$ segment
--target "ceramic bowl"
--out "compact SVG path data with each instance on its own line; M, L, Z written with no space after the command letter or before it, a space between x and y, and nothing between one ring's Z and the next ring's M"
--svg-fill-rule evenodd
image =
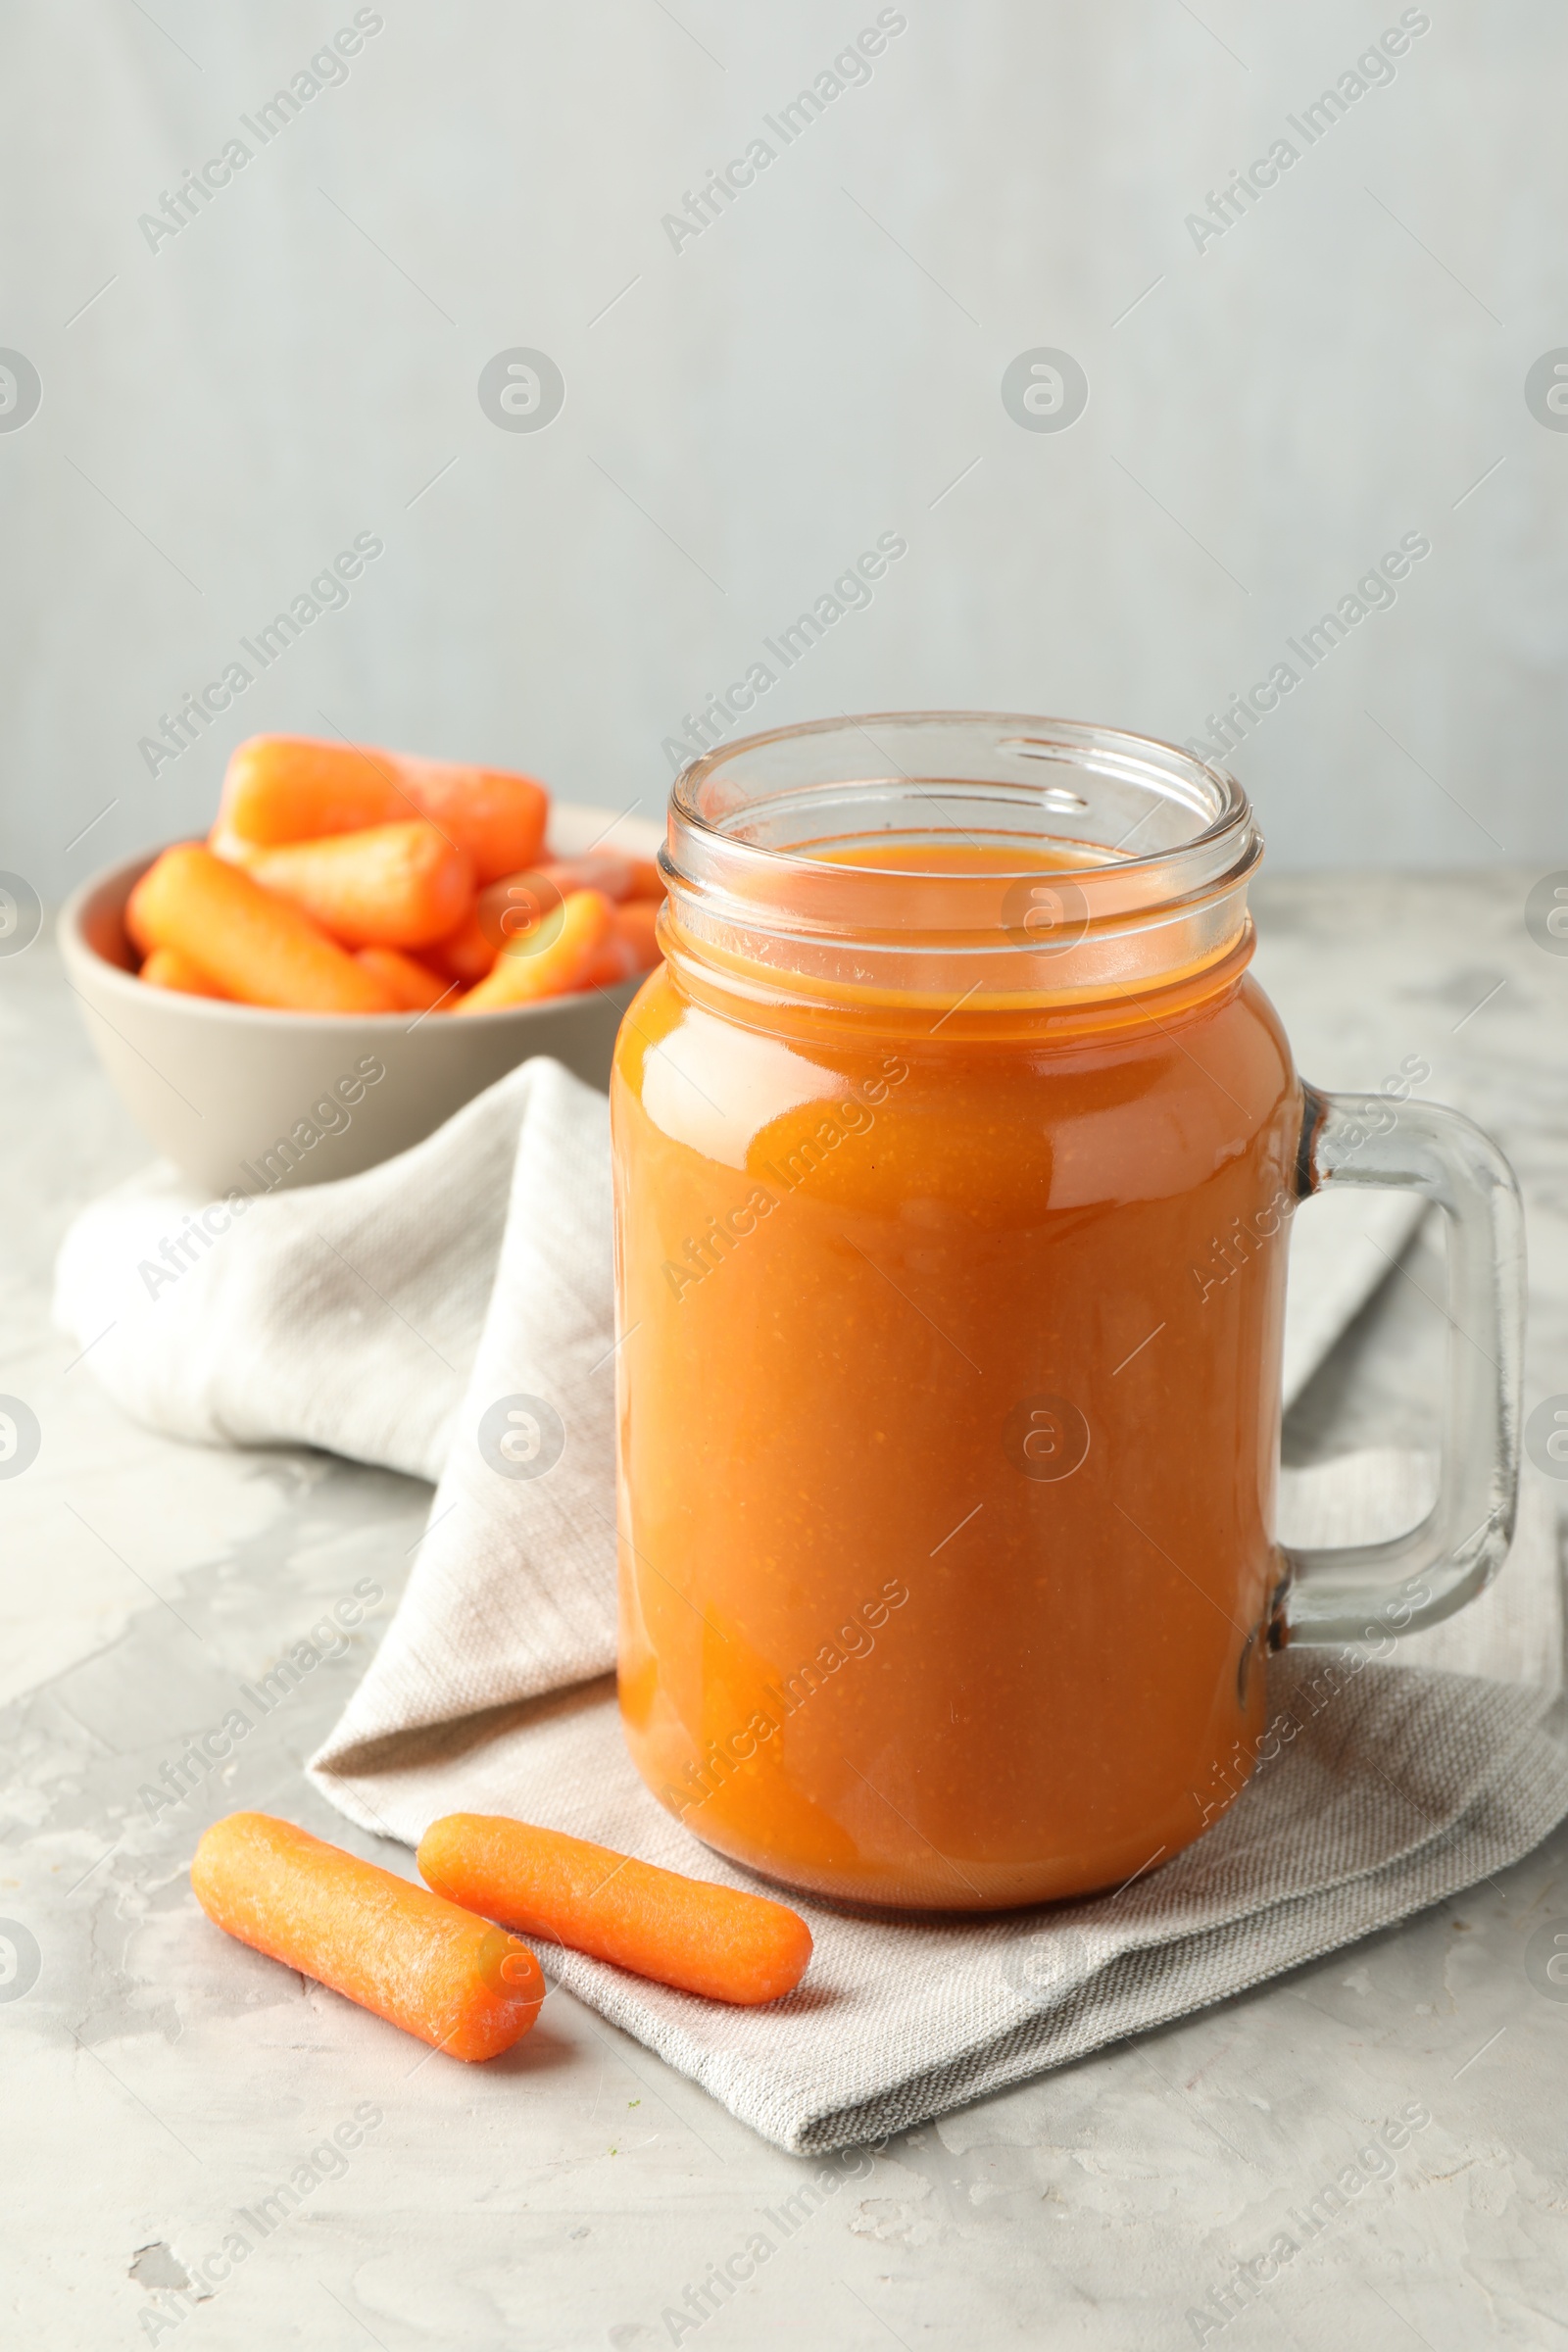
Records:
M213 1196L312 1184L360 1172L412 1147L512 1068L536 1054L551 1055L587 1082L606 1090L618 1021L641 982L456 1019L434 1014L325 1015L253 1007L142 985L122 917L130 890L159 853L154 849L97 874L72 895L57 927L65 967L105 1072L151 1144ZM558 856L579 852L613 826L613 846L644 857L656 854L662 830L649 821L567 804L553 808L549 844Z

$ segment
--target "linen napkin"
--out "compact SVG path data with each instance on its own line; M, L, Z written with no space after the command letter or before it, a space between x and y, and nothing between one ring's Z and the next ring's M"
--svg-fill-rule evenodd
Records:
M754 1884L665 1813L642 1787L622 1747L613 1701L614 1588L610 1180L606 1102L551 1061L515 1070L413 1151L359 1177L257 1200L214 1237L176 1176L155 1169L85 1211L67 1236L58 1270L57 1316L123 1407L164 1430L208 1444L310 1443L437 1481L429 1521L404 1599L358 1691L309 1770L332 1802L362 1826L412 1845L447 1810L512 1812L728 1885ZM1266 1755L1241 1798L1197 1844L1115 1894L1001 1917L890 1919L796 1897L817 1946L803 1986L763 2012L723 2009L545 1945L546 1969L783 2148L813 2153L873 2138L1236 1991L1430 1904L1519 1858L1568 1810L1568 1749L1561 1733L1562 1642L1554 1528L1533 1489L1511 1559L1494 1590L1461 1616L1375 1660L1358 1651L1298 1650L1271 1661ZM1286 1393L1295 1395L1386 1273L1420 1212L1406 1198L1359 1193L1309 1203L1294 1221ZM1283 1477L1281 1536L1297 1544L1377 1539L1411 1524L1431 1500L1435 1465L1423 1455L1379 1450ZM548 1476L498 1476L497 1434L519 1398L562 1446Z

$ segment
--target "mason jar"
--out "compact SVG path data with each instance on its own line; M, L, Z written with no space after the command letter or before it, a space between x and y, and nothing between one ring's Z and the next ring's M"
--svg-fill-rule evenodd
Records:
M1453 1111L1318 1092L1298 1078L1279 1017L1252 976L1247 893L1262 845L1242 786L1185 752L1108 728L1011 715L912 713L826 721L743 740L691 762L674 786L664 856L663 961L625 1015L611 1088L616 1204L620 1703L629 1750L651 1790L710 1845L784 1886L876 1906L956 1911L1021 1905L1116 1885L1188 1845L1241 1791L1264 1737L1266 1654L1285 1641L1347 1641L1436 1622L1482 1588L1507 1549L1514 1504L1520 1303L1518 1197L1498 1152ZM1346 1183L1411 1186L1448 1211L1454 1348L1440 1495L1426 1521L1394 1543L1293 1556L1274 1535L1290 1217L1307 1192Z

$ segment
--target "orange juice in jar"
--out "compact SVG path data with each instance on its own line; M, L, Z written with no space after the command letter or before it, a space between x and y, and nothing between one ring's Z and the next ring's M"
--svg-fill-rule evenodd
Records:
M1009 1907L1114 1885L1187 1845L1239 1788L1264 1730L1266 1650L1282 1639L1344 1639L1401 1573L1437 1587L1403 1620L1427 1623L1477 1591L1505 1547L1511 1501L1506 1169L1466 1121L1406 1105L1398 1137L1358 1138L1356 1101L1302 1089L1277 1017L1252 978L1246 889L1261 844L1240 786L1185 754L1112 731L1027 719L911 714L793 729L712 753L682 773L671 804L664 960L625 1017L611 1090L616 1187L620 1702L629 1750L650 1788L712 1847L786 1886L878 1906L945 1910ZM1301 1194L1330 1179L1424 1186L1471 1236L1475 1298L1491 1274L1496 1394L1455 1387L1449 1479L1433 1519L1399 1544L1290 1559L1273 1539L1288 1218ZM1455 1520L1481 1501L1481 1530L1460 1547Z

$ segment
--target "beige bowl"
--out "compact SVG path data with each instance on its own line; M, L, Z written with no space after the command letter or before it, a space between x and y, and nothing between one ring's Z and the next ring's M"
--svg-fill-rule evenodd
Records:
M74 892L58 918L67 978L80 1001L99 1059L127 1108L156 1148L214 1197L318 1183L357 1173L413 1146L512 1068L535 1054L552 1055L587 1082L606 1089L618 1023L640 983L456 1019L436 1014L319 1015L246 1006L145 986L136 978L122 915L131 889L158 853L154 850L99 874ZM568 856L614 823L614 847L650 857L662 836L649 821L575 807L552 810L551 847Z

